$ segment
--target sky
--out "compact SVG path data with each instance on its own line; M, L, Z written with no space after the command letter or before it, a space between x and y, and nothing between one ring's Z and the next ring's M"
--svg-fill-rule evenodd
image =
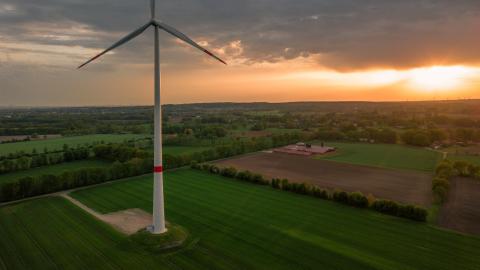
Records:
M392 101L480 98L480 2L476 0L214 0L157 0L157 12L159 19L175 27L228 62L227 67L163 32L161 38L162 103L233 102L267 101L272 102L351 100ZM0 106L54 106L153 105L153 29L148 30L136 39L80 70L75 68L149 20L149 0L0 0Z

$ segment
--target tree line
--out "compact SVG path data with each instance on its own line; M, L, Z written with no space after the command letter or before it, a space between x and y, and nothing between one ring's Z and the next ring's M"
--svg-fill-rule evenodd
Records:
M134 147L127 144L109 143L111 144L98 144L93 147L91 157L98 158L114 162L109 168L87 168L75 170L57 175L43 175L36 177L27 177L4 183L0 183L0 201L11 201L77 187L95 184L118 179L150 173L152 172L153 164L153 157L151 153ZM172 169L188 165L194 162L201 162L228 157L269 148L294 142L300 138L300 134L281 134L268 138L254 138L227 145L220 146L197 153L187 154L177 156L169 155L164 155L164 164L166 169ZM77 150L77 147L61 153L56 153L58 159L63 160L66 153ZM78 148L81 153L80 149L91 149L89 148Z
M226 167L222 168L212 164L205 163L201 164L195 162L191 164L191 168L204 171L211 173L252 183L262 185L269 185L276 189L333 201L355 207L369 209L386 214L421 222L425 222L429 212L424 208L413 205L405 205L389 200L377 199L372 195L365 196L360 192L347 192L339 190L330 191L307 183L299 183L291 182L287 179L281 179L275 178L270 180L265 178L261 174L253 173L249 171L238 171L233 167Z
M282 146L303 140L307 141L313 139L309 135L301 133L285 133L283 134L276 134L269 137L250 138L248 139L232 141L230 144L222 145L202 151L189 154L179 155L170 155L168 154L164 155L165 168L168 169L176 168L189 165L193 162L202 162L225 158L243 154L272 148Z
M24 177L12 182L0 183L0 202L4 202L17 200L29 197L36 196L89 185L97 184L105 182L144 174L150 172L153 165L152 161L148 159L134 158L128 161L124 162L117 161L107 168L84 168L70 171L66 171L58 175L48 174L35 177Z
M480 166L474 164L466 161L457 161L443 160L436 168L434 177L432 181L432 191L434 196L434 200L436 204L441 204L447 201L452 177L459 176L473 178L480 181Z
M75 148L69 148L66 144L63 151L47 152L37 154L36 152L11 159L6 158L0 161L0 174L9 173L13 172L18 171L26 170L43 166L47 166L52 165L79 160L87 159L91 157L91 152L89 147L83 147L79 146Z

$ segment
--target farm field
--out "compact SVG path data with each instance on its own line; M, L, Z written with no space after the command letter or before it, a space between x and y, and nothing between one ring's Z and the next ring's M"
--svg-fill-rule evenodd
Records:
M321 266L328 268L352 269L373 268L389 269L426 268L432 262L432 258L443 258L428 267L436 269L448 268L460 260L444 258L441 254L456 250L451 255L463 257L463 249L470 249L480 243L478 238L471 238L439 230L427 225L360 210L317 199L297 195L227 179L218 176L190 170L181 170L166 174L166 196L167 216L169 220L187 227L194 236L200 238L198 249L186 256L198 258L200 249L215 261L246 268L317 268ZM151 192L152 184L149 175L129 182L117 183L108 186L76 192L72 196L98 211L105 213L131 208L140 208L151 212Z
M166 155L166 154L171 155L177 155L192 154L197 152L201 152L205 150L207 150L211 147L201 146L163 146L163 154ZM152 151L153 153L153 148Z
M0 144L0 155L8 155L6 154L22 151L29 153L34 149L40 152L45 148L51 151L54 150L61 150L64 144L68 144L71 147L88 143L97 142L103 141L108 143L109 142L115 143L116 142L122 142L125 140L148 137L148 135L128 134L98 134L94 135L89 135L70 137L66 137L57 139L53 139L37 141L22 142L14 143Z
M320 159L376 167L409 170L432 172L438 162L442 158L442 154L437 152L425 149L399 145L387 144L346 143L333 142L329 142L325 145L339 148L337 152L329 155L316 157Z
M52 175L58 175L65 171L74 170L84 168L95 168L108 167L111 163L106 161L98 160L83 160L81 161L77 161L47 166L40 167L27 170L4 174L0 174L0 183L3 183L17 180L23 177L32 177L49 174Z
M215 164L226 167L232 166L240 170L248 170L252 172L259 173L269 178L286 178L291 181L300 182L307 182L322 188L335 189L337 188L349 192L360 191L366 195L370 193L374 195L378 198L388 199L405 203L412 203L428 207L431 203L431 180L432 176L428 173L412 171L388 169L362 166L345 163L322 160L317 160L310 157L301 156L278 153L256 153L254 154L222 160Z
M480 165L480 156L476 155L462 155L452 154L448 154L447 159L454 161L466 161L473 164Z
M49 134L47 135L38 135L38 137L36 138L32 138L31 136L25 135L20 135L14 136L16 135L10 136L0 136L0 143L2 142L6 142L14 140L24 140L30 137L31 140L42 140L51 139L60 138L63 136L59 134Z
M186 169L167 173L165 183L167 219L188 229L190 236L188 247L173 254L153 255L141 249L128 239L61 198L48 198L0 208L0 231L9 241L0 241L0 268L25 269L68 268L77 269L117 268L122 269L295 269L303 268L348 269L475 269L480 262L480 239L438 229L428 225L387 216L366 210L359 210L330 202L227 179L220 176ZM109 185L75 192L72 196L98 211L104 213L133 208L140 208L151 212L152 181L149 175Z
M467 178L459 177L452 179L448 200L441 208L439 218L439 224L444 227L472 234L480 235L480 197L478 196L480 193L480 181Z
M107 225L97 220L76 206L64 199L59 197L40 199L19 204L0 208L0 233L2 237L0 244L0 269L133 269L152 269L154 257L143 256L133 248L129 247L132 245L124 236Z

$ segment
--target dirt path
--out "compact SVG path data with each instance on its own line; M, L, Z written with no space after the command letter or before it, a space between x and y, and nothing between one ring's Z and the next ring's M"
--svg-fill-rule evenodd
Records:
M90 214L96 218L112 226L122 233L129 235L133 234L146 227L152 224L152 216L148 213L140 209L130 209L112 213L106 214L102 214L97 212L75 199L69 196L67 192L64 192L58 195L63 197L86 212Z
M286 178L292 181L301 182L308 182L323 188L334 189L336 188L351 192L356 191L360 191L365 194L372 194L379 198L389 199L405 203L412 203L428 207L431 203L431 175L427 173L377 168L344 163L313 159L309 157L297 156L278 153L256 153L258 154L226 159L215 163L222 166L232 166L242 170L249 170L253 172L259 173L269 178Z
M88 213L99 219L101 219L101 216L103 216L92 209L83 204L75 199L69 196L67 192L62 192L64 193L60 193L57 195L66 199Z

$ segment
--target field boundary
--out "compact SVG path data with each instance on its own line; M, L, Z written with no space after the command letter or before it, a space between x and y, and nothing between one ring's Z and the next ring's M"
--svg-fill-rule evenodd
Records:
M427 222L428 212L426 208L412 204L405 204L392 200L388 200L377 198L372 195L365 196L363 193L357 191L353 192L347 192L339 189L331 190L322 188L314 184L304 183L290 183L288 179L273 178L270 180L259 173L252 172L248 170L240 171L233 167L218 166L210 163L196 164L191 166L192 169L201 171L212 174L220 175L223 177L248 182L254 184L268 186L275 189L332 201L358 208L370 209L381 213L420 222Z
M119 182L123 182L125 181L132 180L132 178L140 177L146 175L150 175L148 174L144 174L142 175L134 176L126 178L119 179L97 184L84 186L66 190L62 190L62 191L34 196L18 200L1 203L0 202L0 207L11 205L37 199L48 197L56 196L60 196L64 193L69 193L90 188L94 188L96 187L110 185Z

